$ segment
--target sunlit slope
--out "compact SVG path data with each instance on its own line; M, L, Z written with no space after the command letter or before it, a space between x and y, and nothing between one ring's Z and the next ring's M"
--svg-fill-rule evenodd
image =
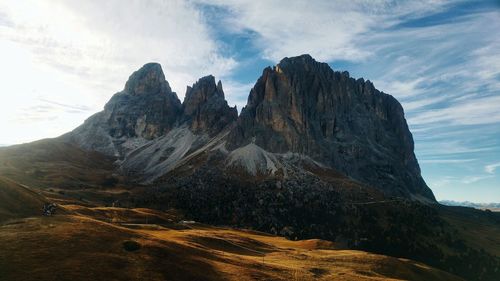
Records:
M103 187L108 188L117 184L120 180L113 175L114 169L113 163L114 159L98 153L85 151L72 144L65 143L57 139L46 139L30 143L0 148L0 175L8 177L22 183L39 187L55 187L70 189L97 187Z
M42 196L26 187L15 182L7 178L0 176L0 223L10 219L16 219L41 215L43 203L47 201Z
M0 225L0 280L193 280L462 280L444 272L413 261L349 250L337 250L332 242L317 240L290 241L280 237L249 231L219 228L194 223L181 223L174 213L165 213L147 209L91 208L68 204L64 209L67 214L50 217L37 217Z

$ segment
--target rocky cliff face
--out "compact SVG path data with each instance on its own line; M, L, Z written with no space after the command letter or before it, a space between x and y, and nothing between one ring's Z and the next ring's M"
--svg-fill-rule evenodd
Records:
M181 104L175 93L173 93L163 73L160 65L155 63L151 63L145 65L140 69L132 74L127 82L123 91L117 94L106 104L104 112L109 114L108 121L111 137L142 137L146 139L152 139L165 134L173 128L181 109Z
M183 104L182 121L187 123L193 132L205 132L211 135L215 134L219 132L228 125L237 120L238 114L236 107L233 108L229 107L225 99L221 81L219 81L216 86L215 79L211 74L198 80L192 87L188 87Z
M350 78L348 72L335 72L325 63L319 63L307 54L297 57L284 59L273 68L266 68L250 93L247 106L243 108L236 128L231 134L231 144L235 147L247 144L251 140L267 151L277 153L294 152L306 155L343 173L357 180L380 188L389 194L403 196L416 196L434 199L432 193L421 177L419 166L413 151L414 147L412 136L407 126L402 107L396 99L375 89L370 81Z
M220 81L216 85L214 76L207 76L202 78L191 87L187 88L185 99L182 104L167 82L160 65L156 63L148 63L131 75L125 85L124 90L115 94L105 106L103 111L96 114L87 119L83 125L63 137L68 140L76 143L83 148L97 151L122 158L135 149L147 144L151 141L167 135L172 129L186 126L195 134L213 136L237 119L237 110L228 106Z
M106 105L104 111L93 116L65 138L89 150L94 150L121 157L121 170L143 182L152 182L159 178L165 178L193 159L198 159L195 166L209 159L220 159L209 168L245 173L251 178L268 179L280 181L300 173L304 165L338 172L353 179L377 188L387 195L434 201L433 194L422 179L417 161L413 152L413 140L406 123L401 105L391 96L376 90L370 81L352 79L347 72L335 72L325 63L318 63L309 54L296 57L283 59L277 66L266 68L251 91L246 105L238 118L236 108L229 107L225 99L221 81L216 84L214 76L207 76L198 80L192 87L188 87L183 104L171 90L158 64L148 64L131 75L123 91L116 94ZM186 169L194 169L192 164Z
M160 65L156 63L149 63L131 75L126 83L124 90L115 94L105 106L103 111L92 116L79 127L63 137L74 142L86 149L98 151L108 155L121 156L129 147L133 147L135 142L143 143L148 140L156 138L169 132L175 124L178 116L181 111L181 103L166 81Z

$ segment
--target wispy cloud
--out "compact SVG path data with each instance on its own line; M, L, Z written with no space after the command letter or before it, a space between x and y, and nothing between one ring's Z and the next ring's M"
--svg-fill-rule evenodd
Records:
M360 37L368 36L371 31L387 28L400 22L399 17L416 17L429 12L441 10L447 2L443 1L352 1L345 0L335 1L315 1L314 4L300 0L284 1L219 0L213 1L198 0L197 3L226 7L230 13L221 19L226 23L222 26L232 33L243 33L249 30L255 34L254 42L262 51L263 57L276 61L284 57L305 53L309 53L319 60L330 61L337 59L359 61L374 53L369 49L357 44Z
M499 108L500 100L500 96L489 96L491 97L478 98L454 103L450 103L447 107L438 109L429 109L412 117L409 118L409 122L416 125L421 124L436 123L456 125L474 125L483 124L500 123L500 112Z
M460 183L461 182L465 184L470 184L487 179L492 178L492 176L490 175L482 175L480 176L467 176L460 179Z
M449 99L449 97L445 95L441 95L443 96L433 97L435 98L418 99L410 101L402 101L402 105L404 108L404 110L408 112L417 110L425 108L430 105L431 105L445 101Z
M84 105L73 105L62 103L55 101L50 100L43 98L39 98L40 101L54 106L67 109L67 112L88 112L92 110L92 108L88 106Z
M125 4L121 1L115 0L108 1L104 4L100 1L10 1L0 3L0 7L5 19L13 24L0 26L0 37L19 43L32 51L35 59L60 71L81 78L80 82L88 84L96 83L94 87L104 86L108 90L111 82L114 91L120 88L128 75L143 64L150 61L157 61L162 63L170 83L183 95L185 86L193 82L198 78L209 73L222 76L236 66L236 61L231 58L221 55L217 42L213 40L201 14L189 1L174 0L170 1L130 1Z
M229 100L230 105L236 105L239 112L245 106L247 102L247 98L249 94L249 90L253 87L254 83L240 83L236 81L228 80L223 86L225 94L227 100Z
M443 187L451 184L458 183L466 185L470 185L484 180L493 178L493 176L489 175L470 175L466 176L459 177L455 176L445 176L433 182L433 186L436 187Z
M39 97L35 100L33 105L27 106L20 109L18 114L16 114L12 120L15 122L30 123L35 123L45 121L50 121L57 120L61 115L68 114L89 114L92 112L92 108L88 106L84 105L71 105L49 100L44 98Z
M496 169L499 167L500 167L500 162L496 163L487 165L484 167L486 172L490 174L494 174Z
M462 158L464 154L472 154L482 152L486 152L494 150L497 147L491 146L482 146L470 144L461 139L450 140L445 138L446 139L440 140L423 141L418 143L419 149L422 153L420 154L425 157L437 157L445 155L455 155Z
M431 164L458 164L476 161L478 159L422 159L418 162L422 163Z
M144 1L126 1L112 0L104 2L95 0L84 1L62 0L47 1L27 0L23 1L0 1L0 74L2 78L2 95L9 95L9 102L0 104L0 127L9 133L0 136L0 142L14 143L34 140L45 137L54 137L70 130L82 123L91 113L99 111L107 100L115 93L121 90L130 74L147 62L155 61L161 63L167 79L182 100L187 85L208 74L212 74L222 79L238 65L237 61L224 53L219 42L215 39L200 10L190 1L179 0L165 1L156 0ZM46 98L46 102L38 100L39 95Z

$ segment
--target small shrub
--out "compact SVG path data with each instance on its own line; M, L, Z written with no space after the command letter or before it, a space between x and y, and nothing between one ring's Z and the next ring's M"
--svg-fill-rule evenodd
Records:
M138 243L138 242L130 240L128 240L123 242L123 247L126 251L133 252L139 250L141 248L141 244Z

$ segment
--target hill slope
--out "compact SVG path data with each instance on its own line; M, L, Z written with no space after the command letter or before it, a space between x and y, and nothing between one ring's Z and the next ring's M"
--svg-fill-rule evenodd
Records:
M115 159L93 151L86 151L75 145L56 139L46 139L35 142L0 148L0 175L6 176L24 184L47 188L54 187L71 189L85 187L111 187L118 182L120 178L115 172L115 167L113 163Z
M15 224L0 225L0 275L3 280L191 280L381 280L463 280L455 276L414 261L349 250L336 250L333 243L320 240L290 241L283 238L256 232L213 227L194 223L179 223L179 219L171 213L163 213L146 209L92 208L74 205L64 205L65 210L71 214L29 219Z
M43 205L46 201L42 196L26 187L15 182L7 178L0 176L0 223L12 219L16 219L41 215Z

